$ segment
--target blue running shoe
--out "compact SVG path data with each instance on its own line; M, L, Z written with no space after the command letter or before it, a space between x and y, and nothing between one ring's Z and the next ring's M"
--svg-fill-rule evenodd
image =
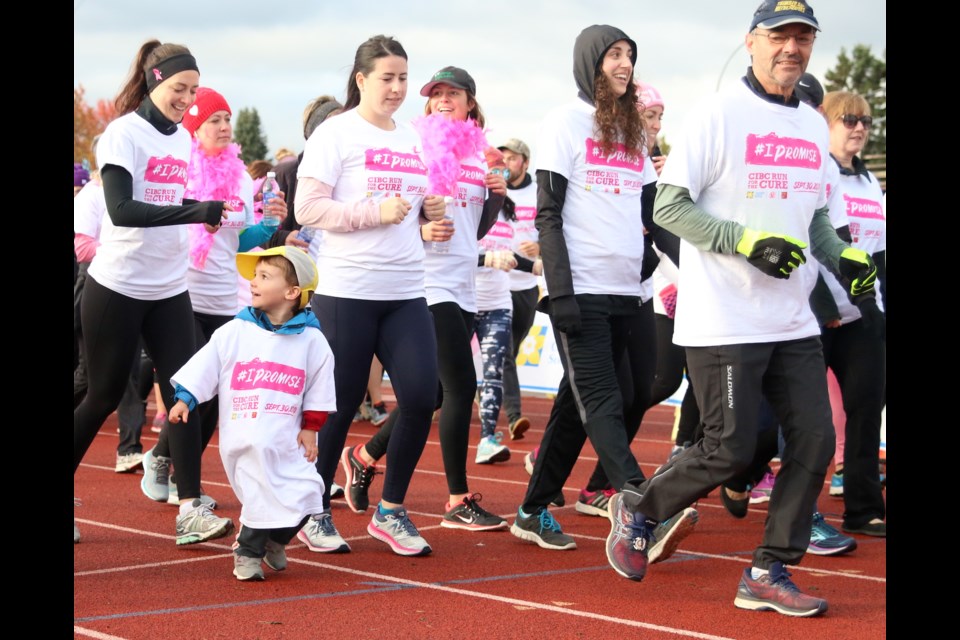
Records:
M820 512L814 513L811 534L807 552L814 555L827 556L840 555L857 549L857 543L854 538L844 535L838 530L827 523Z

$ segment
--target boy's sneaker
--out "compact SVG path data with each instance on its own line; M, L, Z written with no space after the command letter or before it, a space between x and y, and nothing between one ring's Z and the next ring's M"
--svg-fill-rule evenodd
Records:
M287 567L287 557L285 551L285 546L272 540L268 539L265 546L265 551L264 562L272 569L276 571L284 571Z
M643 513L630 513L622 503L622 493L616 493L610 498L608 508L608 517L611 523L611 530L606 540L606 553L609 563L617 573L631 580L641 581L645 575L648 563L648 550L650 543L651 531L655 523L647 520Z
M524 434L530 427L530 420L522 416L509 422L509 434L511 440L519 440L524 438Z
M495 434L482 438L478 447L475 462L477 464L489 464L497 462L504 462L510 459L510 452L507 446L501 444L503 432L496 432Z
M581 490L575 507L576 511L584 514L602 517L609 517L608 506L609 499L617 492L611 488L591 492L585 489Z
M221 518L214 515L208 506L204 505L199 499L194 499L191 510L184 515L178 515L176 519L176 545L192 544L224 536L231 532L234 526L232 520L228 518Z
M377 472L375 465L367 466L358 453L362 445L354 447L345 447L342 452L340 460L346 479L346 491L345 498L350 509L356 513L364 513L369 506L368 490L374 476Z
M335 482L331 482L331 488L330 495L331 499L336 499L343 498L345 494L344 488Z
M405 508L401 508L394 513L382 514L377 507L367 529L368 533L373 537L386 543L397 555L410 556L417 556L429 554L432 550L428 543L420 536L418 531L409 518Z
M699 514L693 507L687 507L670 518L656 525L650 533L650 544L648 558L651 564L661 562L671 557L679 546L680 542L692 533L698 521Z
M325 512L320 514L314 514L301 529L297 534L297 538L305 544L310 551L320 553L346 553L350 551L350 546L339 534L334 524L330 513Z
M537 457L539 450L539 446L533 450L527 453L524 458L524 467L528 474L532 476L534 467Z
M376 404L365 403L366 408L369 421L375 426L380 426L388 419L389 413L384 402L382 401Z
M261 559L245 556L241 556L234 552L234 568L233 573L236 578L241 581L263 581L265 577L263 572Z
M814 512L811 534L807 552L814 555L827 556L839 555L856 549L857 543L854 538L842 534L837 529L827 523L821 513Z
M753 580L750 567L745 569L740 581L734 603L737 608L752 610L773 610L788 616L805 617L814 616L826 612L828 607L826 600L804 594L790 579L790 574L781 562L774 562L767 573L755 580Z
M117 455L116 459L115 472L118 473L130 473L142 466L144 454L135 452L123 455Z
M482 495L475 492L472 496L465 497L460 503L446 511L441 522L441 526L446 528L463 529L477 531L485 531L506 529L509 525L506 520L485 510L478 504L482 499Z
M749 504L758 504L770 501L770 496L772 492L776 477L773 473L767 472L757 484L751 489L750 493Z
M829 490L829 495L835 497L843 497L844 493L843 486L843 472L842 469L836 473L832 474Z
M160 502L167 501L169 494L169 477L172 458L161 456L155 456L152 448L143 453L142 464L144 471L144 475L141 481L142 492L150 499Z
M179 506L179 496L177 486L174 481L170 480L168 484L169 489L167 503L173 505ZM217 508L218 504L215 499L205 494L201 487L201 492L200 499L203 504L212 510Z
M522 539L535 543L542 548L553 550L562 550L577 549L577 544L572 537L563 533L559 524L547 509L541 508L539 512L525 517L519 509L514 523L510 529L512 534Z
M154 433L161 433L163 427L166 422L167 418L167 413L157 413L154 417L151 427L151 431Z

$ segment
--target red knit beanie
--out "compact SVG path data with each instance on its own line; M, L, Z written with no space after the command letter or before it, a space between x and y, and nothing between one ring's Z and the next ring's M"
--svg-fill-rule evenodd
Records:
M232 112L227 102L223 96L215 90L205 87L201 87L197 89L195 102L187 111L182 120L183 127L192 135L213 113L223 110L232 115Z

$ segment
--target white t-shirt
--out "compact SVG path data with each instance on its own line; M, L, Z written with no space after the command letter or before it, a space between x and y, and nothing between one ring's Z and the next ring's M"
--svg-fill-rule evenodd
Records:
M736 221L751 229L788 235L809 244L809 225L815 210L825 206L828 162L828 129L822 116L804 103L795 109L765 101L740 82L699 103L689 114L678 139L671 146L670 160L665 164L659 182L686 188L698 207L718 219ZM770 342L806 338L821 333L809 304L809 295L816 281L817 267L809 249L805 250L807 260L786 279L772 278L748 263L744 255L701 252L681 238L678 297L675 321L674 342L685 347Z
M239 310L238 301L236 255L238 251L240 233L244 228L255 224L253 206L253 181L247 172L243 171L240 178L239 191L228 198L228 202L233 209L221 223L219 230L213 235L214 239L202 271L194 267L192 258L188 258L188 270L187 277L189 294L194 311L213 315L232 316Z
M537 201L537 186L535 180L531 178L531 184L519 189L508 189L507 195L515 202L516 221L509 221L514 230L513 243L513 251L521 255L525 255L519 248L520 243L526 241L538 242L539 236L535 224ZM531 273L514 269L507 273L509 278L511 291L523 291L537 286L537 277ZM536 258L533 256L524 256L532 260Z
M426 169L419 156L420 138L410 124L398 122L394 131L386 131L368 123L353 109L321 124L307 140L297 178L313 178L333 187L332 198L338 202L351 203L371 198L378 206L386 197L402 197L413 205L409 214L400 225L391 224L347 232L324 230L318 251L319 294L338 297L373 300L402 300L424 297L424 249L419 233L419 214L426 191Z
M104 215L102 222L100 244L88 272L99 284L124 295L141 300L161 300L183 293L187 288L186 274L189 245L186 224L152 227L115 227L109 215ZM137 113L129 113L110 122L97 144L97 165L103 168L110 164L122 167L132 175L134 200L161 206L181 206L186 182L191 143L189 134L181 127L172 135L163 135Z
M240 520L245 526L266 529L296 526L305 516L323 512L322 499L324 484L313 463L307 461L297 441L304 411L335 411L334 357L322 332L308 326L302 333L287 335L271 332L248 320L234 319L215 331L210 340L170 380L173 385L180 384L203 403L218 393L219 413L219 451L228 480L242 506Z
M102 221L106 213L106 207L103 189L101 182L90 180L79 192L74 199L74 232L78 233L97 239L99 238Z
M425 250L426 286L426 298L429 306L443 302L454 302L467 312L477 312L475 275L477 271L477 233L486 195L485 176L488 171L487 163L482 159L476 158L463 161L457 187L458 192L448 210L453 210L454 234L446 244L447 252L439 253L433 250L433 242L427 241L422 243Z
M552 171L565 177L568 182L562 213L564 238L569 256L574 292L578 294L606 294L639 296L644 245L641 212L641 194L643 186L658 179L653 164L646 156L628 153L621 143L609 157L605 155L594 135L594 107L578 99L548 113L541 128L538 143L538 170Z
M852 239L852 246L863 250L869 255L886 250L886 229L884 195L876 176L870 173L869 182L866 177L857 175L842 175L838 173L839 181L828 202L828 207L843 214L842 224L835 224L835 228L848 224ZM827 270L825 266L819 265L820 271L828 285L836 302L842 325L861 318L861 314L858 308L850 302L845 291L836 277ZM876 299L879 309L884 309L878 286ZM828 160L831 164L835 165L834 160Z
M490 311L500 309L512 309L512 297L510 291L509 273L502 270L484 266L476 268L476 302L478 311ZM511 251L514 244L514 228L506 218L501 210L497 220L485 236L478 243L479 250L478 255L483 255L487 251Z

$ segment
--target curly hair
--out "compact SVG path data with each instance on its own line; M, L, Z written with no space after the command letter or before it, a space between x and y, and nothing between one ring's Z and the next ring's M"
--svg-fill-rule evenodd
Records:
M595 117L595 133L598 137L603 152L608 155L615 150L618 142L622 142L628 151L640 154L645 145L646 137L642 118L639 112L637 104L636 86L632 78L629 83L626 92L618 98L614 96L607 77L598 71L595 82L594 101L596 106Z

